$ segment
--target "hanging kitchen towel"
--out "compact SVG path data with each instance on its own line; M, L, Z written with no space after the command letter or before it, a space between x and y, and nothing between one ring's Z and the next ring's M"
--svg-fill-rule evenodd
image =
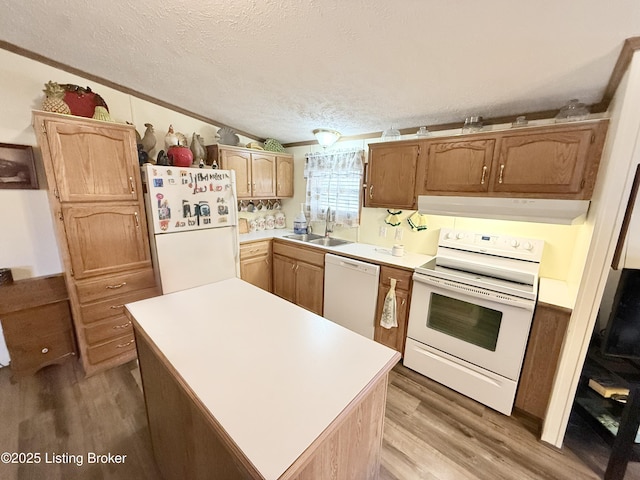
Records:
M395 293L396 279L392 278L391 277L390 282L391 286L385 298L380 323L381 326L387 329L390 329L398 326L397 320L396 297Z
M421 214L417 211L407 219L408 222L412 230L416 232L426 230L427 226L426 216Z
M402 214L402 210L394 211L387 209L388 215L384 220L386 224L390 225L395 227L400 225L401 223L400 219L399 219L398 215Z

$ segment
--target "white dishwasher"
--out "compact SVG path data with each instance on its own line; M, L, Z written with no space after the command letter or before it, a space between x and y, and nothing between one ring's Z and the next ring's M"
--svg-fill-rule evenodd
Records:
M331 254L325 254L324 290L324 317L368 338L373 340L380 266Z

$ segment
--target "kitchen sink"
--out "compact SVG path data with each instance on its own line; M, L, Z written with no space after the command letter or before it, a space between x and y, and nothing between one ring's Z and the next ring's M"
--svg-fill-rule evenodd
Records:
M352 243L351 241L314 234L293 234L291 235L285 235L284 238L302 241L316 245L323 246L337 246L345 244Z
M313 234L294 234L290 235L285 235L284 238L308 242L310 242L314 240L321 240L325 238L321 235Z
M350 241L341 239L329 237L322 237L308 242L316 245L327 246L337 246L345 244L354 243Z

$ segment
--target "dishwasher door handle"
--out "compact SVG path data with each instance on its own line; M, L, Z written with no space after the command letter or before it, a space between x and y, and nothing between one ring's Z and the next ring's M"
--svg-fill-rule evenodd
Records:
M345 267L355 269L360 269L361 266L358 264L346 261L341 261L340 264L341 267Z

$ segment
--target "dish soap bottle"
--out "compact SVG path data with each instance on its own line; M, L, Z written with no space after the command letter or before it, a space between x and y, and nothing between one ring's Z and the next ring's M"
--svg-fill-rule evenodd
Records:
M307 224L306 217L304 211L305 204L303 202L301 205L301 210L295 218L294 221L294 234L305 234L308 232L307 228Z

